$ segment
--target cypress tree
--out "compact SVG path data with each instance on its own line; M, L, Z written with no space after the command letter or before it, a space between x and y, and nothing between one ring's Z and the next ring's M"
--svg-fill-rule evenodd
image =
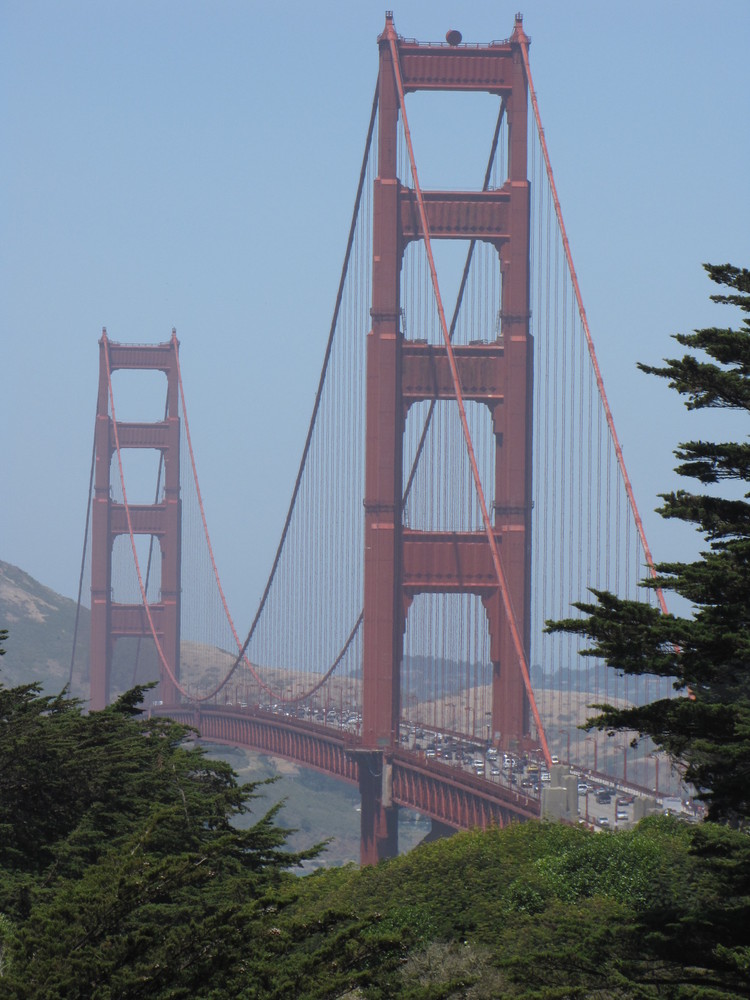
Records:
M641 585L674 593L692 602L692 615L663 615L657 608L592 589L596 602L575 604L586 617L548 623L548 630L574 632L592 640L584 654L602 657L609 666L629 675L650 674L672 678L676 696L629 708L596 704L599 714L587 721L588 727L611 731L630 730L649 737L684 770L684 778L708 805L708 818L735 825L745 825L750 811L750 502L750 444L745 440L721 442L690 441L680 444L674 453L679 463L675 471L704 485L735 484L734 495L720 496L714 492L679 490L661 495L660 515L695 525L707 546L693 562L661 562L656 565L657 577L644 580ZM666 359L662 367L638 365L644 371L665 379L685 400L687 410L726 409L750 415L750 271L730 265L703 265L712 280L730 291L710 296L713 302L738 308L745 314L738 329L713 327L673 337L687 352L680 358Z

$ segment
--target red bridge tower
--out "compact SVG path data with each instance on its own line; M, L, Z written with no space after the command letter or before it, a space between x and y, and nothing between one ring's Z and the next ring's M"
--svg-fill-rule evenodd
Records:
M378 172L374 184L372 328L367 347L367 420L365 504L365 576L363 742L368 751L359 762L362 803L362 863L371 863L397 852L397 817L390 793L389 749L398 743L400 716L400 674L406 618L414 594L429 592L471 593L481 597L487 614L493 670L492 727L504 747L520 746L529 734L529 705L485 532L423 532L402 526L402 441L408 408L421 399L456 399L445 347L407 341L400 327L400 273L404 251L409 241L423 239L415 192L398 181L396 156L399 109L397 73L405 93L421 90L489 92L504 99L509 133L507 179L500 189L487 191L433 191L423 194L431 239L481 239L496 247L502 280L501 337L484 345L454 347L464 397L487 405L495 436L494 527L518 628L528 650L530 617L532 343L529 332L529 184L527 178L527 84L521 46L528 43L518 15L511 40L484 46L422 44L397 37L390 11L380 39Z
M91 581L90 708L97 710L108 704L114 645L117 639L125 637L152 639L151 621L163 655L175 678L179 678L181 524L179 391L177 361L178 342L174 332L170 343L154 345L128 345L109 342L104 330L100 343L100 359L95 442L95 487L92 516ZM161 554L161 594L159 602L150 604L147 612L143 605L115 603L112 598L112 555L114 540L119 535L128 535L147 534L158 538ZM111 373L119 369L163 371L167 379L167 402L164 421L151 423L119 422L112 414L110 404ZM156 503L136 505L114 502L111 491L112 460L117 451L132 448L159 449L163 462L163 495ZM162 662L160 698L169 705L178 703L178 691Z

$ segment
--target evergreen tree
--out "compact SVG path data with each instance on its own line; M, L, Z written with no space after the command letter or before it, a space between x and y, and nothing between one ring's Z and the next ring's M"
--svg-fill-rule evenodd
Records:
M589 726L611 731L633 730L649 738L684 768L684 778L709 805L709 818L742 825L750 814L750 506L747 485L750 478L750 445L745 441L713 442L697 440L680 444L676 451L678 473L704 484L734 483L740 486L735 497L680 490L662 495L661 516L694 524L709 545L694 562L663 562L656 565L657 578L644 580L643 586L674 592L692 603L693 616L662 615L657 608L592 589L596 602L575 604L588 617L548 623L549 630L577 633L593 640L585 654L603 658L610 666L630 675L652 674L673 679L676 696L629 709L597 704L600 714L588 721ZM711 295L714 302L738 307L745 315L738 330L713 327L675 336L676 342L690 350L680 359L667 359L663 367L639 366L642 370L666 379L686 400L687 409L720 408L750 414L750 270L727 265L703 265L713 281L732 290L729 294Z
M143 690L135 689L103 711L84 714L79 703L63 696L44 697L36 684L12 689L0 688L0 995L23 998L120 997L198 997L239 995L234 985L250 981L247 938L265 917L270 892L273 904L279 886L297 881L284 870L319 852L316 847L297 855L284 849L287 832L275 824L276 807L245 830L234 822L258 795L256 784L240 785L228 764L208 758L194 742L195 732L166 718L143 718L139 706Z
M231 819L244 809L253 786L238 786L228 766L208 759L188 742L191 732L167 720L140 717L137 691L102 712L84 715L74 701L44 698L35 689L0 690L0 808L3 827L0 866L0 997L28 1000L311 1000L400 997L410 1000L449 998L673 997L677 1000L750 998L750 841L744 833L708 823L696 828L667 817L647 818L632 831L603 835L560 824L530 823L467 833L438 841L375 867L332 869L297 879L283 869L300 857L283 853L284 836L268 814L247 831L237 830Z

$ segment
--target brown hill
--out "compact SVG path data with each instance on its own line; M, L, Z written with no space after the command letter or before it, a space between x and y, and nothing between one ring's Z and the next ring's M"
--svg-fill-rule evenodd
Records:
M46 693L53 694L63 689L69 681L76 617L76 603L46 587L17 567L0 560L0 627L8 630L9 636L5 644L6 654L0 661L0 681L7 687L34 682L39 682ZM89 611L82 608L79 616L76 661L71 694L83 697L87 681L87 666L89 623Z

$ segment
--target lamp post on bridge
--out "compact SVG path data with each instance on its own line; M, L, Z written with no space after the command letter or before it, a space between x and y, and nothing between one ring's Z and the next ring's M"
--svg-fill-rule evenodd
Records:
M593 744L594 752L594 764L593 769L594 773L598 773L598 745L596 737L585 737L584 742Z
M558 731L560 735L565 735L567 739L567 750L566 763L570 765L570 731L567 729L561 729Z
M653 759L655 766L655 793L658 798L659 792L659 754L655 752L648 755L648 759Z
M623 753L623 782L627 784L627 744L615 744L614 749Z
M450 709L451 715L451 732L454 733L456 732L456 702L450 702L445 706Z

